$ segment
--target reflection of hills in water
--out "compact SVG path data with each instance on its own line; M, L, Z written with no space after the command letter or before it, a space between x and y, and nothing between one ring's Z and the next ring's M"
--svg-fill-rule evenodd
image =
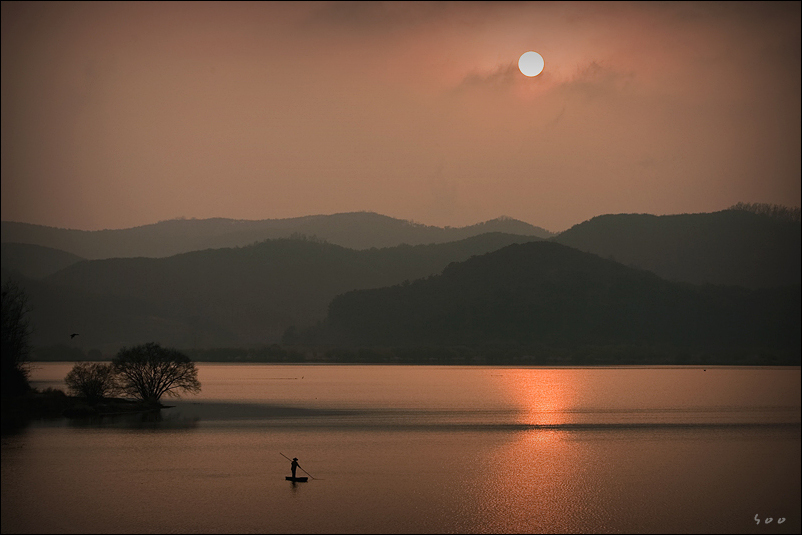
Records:
M525 412L513 410L434 410L412 409L318 409L249 403L192 402L182 403L157 411L66 419L66 426L80 428L114 428L171 430L204 427L239 428L292 428L307 429L340 428L354 430L457 432L502 432L536 430L569 431L599 431L676 430L750 429L800 431L800 412L798 407L777 407L757 409L735 407L713 410L664 409L600 410L576 410L542 415L530 422Z
M183 429L192 429L198 426L199 418L184 415L174 412L169 408L159 410L127 414L122 413L79 418L70 418L65 421L69 427L80 428L114 428L168 430Z
M606 409L582 408L533 414L521 410L507 409L480 410L472 409L414 409L360 408L356 409L310 408L272 404L203 401L199 402L177 402L176 407L162 412L175 411L174 420L191 420L204 427L277 427L328 428L450 431L502 431L540 429L572 431L590 430L687 429L722 429L755 428L800 429L800 408L792 406L760 407L677 408L655 409Z

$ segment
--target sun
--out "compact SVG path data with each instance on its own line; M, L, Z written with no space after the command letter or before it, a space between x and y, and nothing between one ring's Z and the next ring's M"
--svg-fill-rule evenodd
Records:
M541 73L544 67L544 60L542 56L536 52L532 51L528 51L521 55L518 62L519 69L526 77L534 77Z

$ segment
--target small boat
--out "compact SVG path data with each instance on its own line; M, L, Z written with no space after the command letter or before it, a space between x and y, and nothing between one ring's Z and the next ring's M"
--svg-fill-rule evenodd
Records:
M306 482L308 481L308 477L297 477L287 476L284 478L288 481L297 482Z

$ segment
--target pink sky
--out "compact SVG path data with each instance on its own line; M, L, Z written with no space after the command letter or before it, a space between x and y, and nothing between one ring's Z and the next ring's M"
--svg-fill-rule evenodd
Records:
M463 226L505 215L557 232L597 215L612 213L668 214L719 211L740 201L800 205L800 3L528 3L524 2L416 3L347 2L253 3L2 2L2 219L77 229L127 228L177 217L267 219L365 210L436 226ZM528 79L517 70L517 58L529 49L539 52L547 63L541 75Z

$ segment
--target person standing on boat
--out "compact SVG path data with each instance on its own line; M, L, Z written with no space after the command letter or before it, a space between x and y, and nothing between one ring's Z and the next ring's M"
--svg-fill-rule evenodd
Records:
M297 457L292 459L291 467L292 477L295 478L296 476L296 470L299 465L297 461L298 461Z

